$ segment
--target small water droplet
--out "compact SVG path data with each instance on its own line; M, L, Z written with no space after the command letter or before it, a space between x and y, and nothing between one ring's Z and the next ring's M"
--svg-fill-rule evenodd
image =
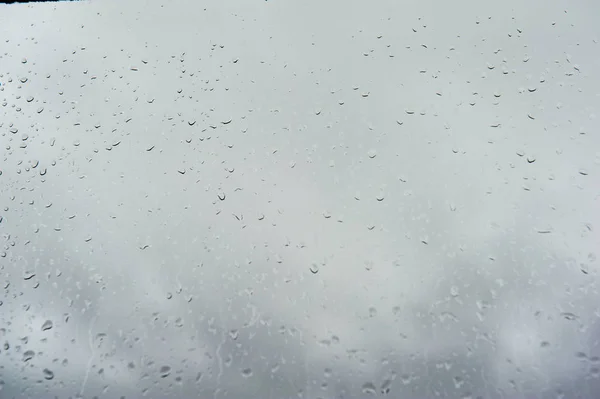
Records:
M589 175L588 174L587 170L583 169L579 169L579 174L585 176Z
M373 159L374 158L377 156L377 151L374 149L370 149L368 152L368 154L369 158Z
M315 263L314 263L310 266L309 270L310 270L312 274L317 274L319 271L319 266Z
M43 368L43 373L45 381L46 380L52 380L54 377L54 372L46 368L44 370Z
M383 381L380 387L380 391L382 395L386 395L390 393L392 381L391 379L387 379Z
M362 392L365 394L375 395L377 392L377 390L375 386L372 382L367 382L362 385Z
M51 320L47 320L42 324L41 329L42 331L46 331L52 329L53 327L53 322Z
M25 280L29 280L33 278L36 274L34 272L30 271L25 271L24 276L23 274L23 279Z
M159 373L161 378L165 378L169 376L171 372L171 367L167 365L161 366Z
M221 200L221 201L225 200L226 196L224 192L219 192L217 196L218 196L219 200Z
M251 368L244 368L241 372L241 373L244 378L248 378L252 376L253 374L253 372Z
M569 312L563 312L562 311L561 316L567 320L571 320L569 321L575 320L579 317L573 313Z
M32 350L28 350L24 352L22 358L23 361L26 362L30 360L35 356L35 352Z

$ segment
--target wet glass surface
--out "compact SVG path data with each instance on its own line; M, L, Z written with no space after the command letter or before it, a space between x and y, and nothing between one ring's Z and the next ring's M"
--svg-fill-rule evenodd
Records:
M449 1L240 1L110 1L0 6L0 398L369 398L591 398L600 396L599 224L600 171L598 2Z

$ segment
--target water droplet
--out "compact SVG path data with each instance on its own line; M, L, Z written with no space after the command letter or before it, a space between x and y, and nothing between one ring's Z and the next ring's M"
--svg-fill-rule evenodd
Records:
M588 174L587 170L583 169L579 169L579 174L584 175L582 176L587 176Z
M567 320L571 320L569 321L575 320L579 317L573 313L569 312L563 312L562 311L561 316Z
M47 320L42 324L41 329L42 331L46 331L52 329L53 327L53 322L51 320Z
M25 280L29 280L33 278L36 274L34 272L30 271L26 271L23 276L24 281Z
M464 384L464 380L460 377L456 376L453 378L454 385L456 389L460 389Z
M309 268L312 274L317 274L319 271L319 266L315 263L314 263L309 267L311 268Z
M28 350L24 352L22 358L23 361L26 362L30 360L35 356L35 352L32 350Z
M369 158L373 159L374 158L377 156L377 151L374 149L370 149L368 152L368 154Z
M54 372L46 368L43 370L44 379L48 380L52 380L54 377Z
M229 331L229 334L232 340L237 340L239 333L240 332L236 329L234 329Z
M380 387L380 391L382 395L386 395L390 393L392 381L391 379L387 379L383 381Z
M223 199L224 201L226 197L225 193L221 192L219 192L217 196L218 196L219 200L223 201Z
M244 368L241 372L241 373L244 378L248 378L252 376L253 374L253 372L251 368Z
M375 395L377 392L377 390L375 386L372 382L367 382L362 385L362 392L365 394Z
M165 378L169 376L171 372L171 367L167 365L161 366L159 373L161 378Z

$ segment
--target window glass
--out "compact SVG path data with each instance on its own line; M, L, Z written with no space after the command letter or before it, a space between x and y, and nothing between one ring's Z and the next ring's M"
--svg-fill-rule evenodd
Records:
M265 1L97 1L0 5L0 398L369 398L591 398L600 396L599 302L600 180L598 2L536 1Z

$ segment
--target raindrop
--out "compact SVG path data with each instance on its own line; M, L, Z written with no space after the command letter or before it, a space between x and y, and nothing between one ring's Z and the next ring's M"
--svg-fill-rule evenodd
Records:
M46 368L43 370L44 379L48 380L52 380L54 377L54 372Z
M229 334L232 340L237 340L239 333L240 332L236 329L234 329L229 331Z
M32 350L28 350L24 352L22 358L23 361L26 362L30 360L35 356L35 352Z
M35 275L35 273L31 271L25 271L23 278L24 280L28 280L32 279Z
M561 315L565 319L570 321L575 320L579 317L573 313L569 312L562 312Z
M387 379L382 382L380 389L382 395L386 395L390 392L392 381L389 379Z
M587 176L588 174L587 170L583 169L579 169L579 174L584 175L582 176Z
M533 156L528 156L527 158L527 162L530 163L534 163L536 160L537 159Z
M159 373L161 378L165 378L169 376L171 372L171 367L166 365L165 365L160 368Z
M366 394L375 395L376 395L377 391L377 390L375 386L372 382L367 382L362 385L362 393Z
M226 125L232 122L232 119L230 118L228 119L220 122L223 124Z
M315 263L314 263L309 267L311 268L309 268L312 274L317 274L319 271L319 266Z
M374 149L370 149L368 152L368 154L369 158L373 159L374 158L377 156L377 151Z
M226 197L225 193L221 192L219 192L218 195L219 200L223 201L223 199L224 201Z
M53 327L53 322L50 320L46 320L41 327L42 332L43 331L46 331L52 329Z
M251 368L246 368L242 370L241 373L244 378L248 378L252 376L253 372Z

